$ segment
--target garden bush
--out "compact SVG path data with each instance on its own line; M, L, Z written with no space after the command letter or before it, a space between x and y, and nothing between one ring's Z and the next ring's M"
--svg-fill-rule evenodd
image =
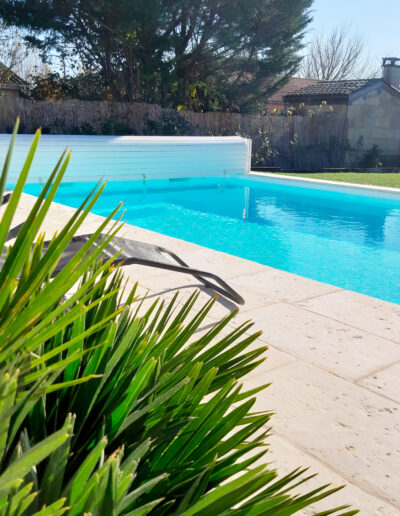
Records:
M59 233L44 247L45 238L39 231L68 165L69 154L64 153L55 167L12 246L7 247L7 238L39 140L37 132L13 193L1 217L0 246L3 250L0 266L0 515L168 515L290 515L336 491L325 485L302 496L289 494L304 482L302 468L280 479L268 465L258 465L267 450L264 442L271 413L252 413L256 393L264 386L246 392L239 380L261 362L265 348L251 346L259 334L249 335L250 323L246 323L225 334L231 314L199 337L196 333L212 307L213 300L196 310L197 293L181 304L175 295L171 302L156 301L146 310L137 300L136 287L125 293L122 269L99 259L100 253L120 228L119 205L105 220L80 252L52 280L52 273L63 252L104 189L105 184L98 184ZM4 189L16 134L16 126L0 180L0 195ZM357 512L339 508L322 514L353 514Z
M194 134L195 128L182 116L177 111L171 110L164 110L158 120L147 119L143 129L143 134L153 136L153 135L160 136L190 136Z
M375 144L367 151L365 153L360 163L360 167L365 168L377 168L382 167L382 163L383 155L382 151L379 146Z

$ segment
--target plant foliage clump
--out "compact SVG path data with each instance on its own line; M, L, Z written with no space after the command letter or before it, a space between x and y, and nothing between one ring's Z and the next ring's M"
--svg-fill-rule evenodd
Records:
M171 110L163 110L160 118L155 120L147 119L142 132L147 135L179 136L189 136L194 134L195 128L182 116L177 111Z
M48 242L39 231L68 165L69 154L63 154L44 186L13 245L6 245L8 235L39 140L39 131L35 136L12 196L1 216L0 233L1 260L0 266L0 515L103 515L273 515L291 515L336 490L325 486L301 496L290 495L290 490L302 483L301 468L281 479L266 465L257 465L266 452L264 442L271 413L252 413L255 395L262 387L249 391L244 390L239 380L262 361L263 347L248 347L258 336L247 334L252 324L246 323L223 336L232 315L219 322L205 334L196 333L212 306L213 300L194 312L197 295L192 295L185 303L156 301L146 309L136 301L136 289L124 293L121 269L112 267L112 258L104 262L99 259L101 252L119 229L119 220L113 221L119 206L103 222L80 252L54 278L53 271L64 250L104 189L104 184L98 184L58 234ZM4 188L16 134L15 129L0 181L0 195ZM356 514L336 509L342 514Z

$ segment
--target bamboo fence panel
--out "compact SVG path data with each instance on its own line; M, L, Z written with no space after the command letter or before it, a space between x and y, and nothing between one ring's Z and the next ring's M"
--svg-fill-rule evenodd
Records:
M291 116L257 115L215 112L203 113L181 111L180 115L190 124L194 135L240 135L251 138L253 142L253 153L258 152L262 143L260 135L260 128L269 136L272 151L268 161L268 165L286 168L310 168L343 166L347 145L347 112L345 107L335 107L334 112L318 112L311 116L295 115ZM33 133L37 127L42 127L44 133L55 134L75 134L84 131L100 134L113 134L118 124L134 134L145 134L147 122L159 120L163 113L171 113L171 111L154 104L136 103L119 103L103 101L62 100L52 101L37 101L19 97L11 100L4 96L0 98L0 132L5 133L10 132L17 116L21 117L21 133Z

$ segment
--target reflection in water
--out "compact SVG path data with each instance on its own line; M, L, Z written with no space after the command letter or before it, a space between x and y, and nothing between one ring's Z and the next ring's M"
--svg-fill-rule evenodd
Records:
M249 219L255 222L282 226L290 229L319 235L340 240L348 240L355 243L377 246L384 246L385 236L384 230L386 218L393 212L390 207L378 209L374 209L374 205L370 206L366 205L355 210L350 209L334 198L322 199L299 199L292 196L274 195L268 195L254 188L251 192L251 201L252 211ZM399 239L395 247L400 250L400 225L398 231Z

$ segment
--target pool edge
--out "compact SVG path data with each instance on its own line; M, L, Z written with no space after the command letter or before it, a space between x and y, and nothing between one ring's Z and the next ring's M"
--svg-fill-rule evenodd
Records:
M319 189L330 190L345 193L349 193L367 196L381 197L386 198L400 200L400 189L396 188L375 186L376 185L366 185L344 182L333 181L329 180L315 179L307 177L303 178L296 176L285 176L278 174L274 174L252 171L250 171L247 175L253 178L267 179L267 182L272 182L282 184L288 184L294 186L308 186L315 189Z

